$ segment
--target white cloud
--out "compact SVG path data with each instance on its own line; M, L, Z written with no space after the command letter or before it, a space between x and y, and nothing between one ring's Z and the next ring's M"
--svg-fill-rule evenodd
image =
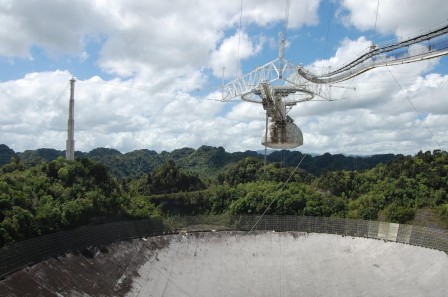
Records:
M227 115L226 117L233 120L245 121L262 120L265 118L265 112L263 109L261 104L256 104L248 102L242 102L234 105L232 109Z
M362 36L355 40L351 40L348 38L344 38L340 43L340 45L337 49L333 57L331 57L328 59L316 60L313 64L307 67L314 73L319 74L329 72L342 66L350 62L355 58L366 52L372 43L363 36Z
M258 122L251 122L250 112L246 123L242 123L239 117L219 115L223 109L232 105L189 95L178 91L172 93L152 91L150 87L145 88L131 80L122 80L116 79L105 81L96 76L88 80L78 80L75 84L75 145L77 150L88 151L96 147L112 147L124 152L139 148L149 148L159 150L172 150L183 146L197 147L207 143L211 145L224 146L229 149L248 149L246 140L242 141L246 134L258 136ZM0 83L2 108L0 112L2 141L18 151L40 147L50 147L58 149L65 149L69 92L67 86L70 74L66 72L50 72L46 73L33 73L20 80Z
M423 77L417 74L427 67L412 64L390 69L395 78L395 80L387 69L379 69L359 76L356 91L351 90L346 93L346 100L330 102L309 102L301 104L298 108L292 111L291 115L302 129L305 135L305 144L302 149L313 152L340 152L360 154L369 154L393 152L412 154L420 150L428 150L437 149L440 144L445 150L448 144L448 139L443 121L448 115L448 110L445 103L445 95L448 91L447 77L436 74L429 74ZM318 141L313 145L310 141L316 137ZM431 136L435 134L436 142Z
M221 46L225 32L238 26L240 21L240 1L197 1L193 3L183 0L176 0L168 2L152 1L91 1L87 0L73 1L54 1L46 0L38 1L24 0L22 1L1 1L0 6L0 56L11 57L27 57L31 55L31 47L36 46L44 49L47 54L74 55L85 57L85 46L87 42L96 42L100 47L100 54L98 64L104 71L124 77L132 76L149 68L151 72L160 74L160 70L175 69L182 75L193 67L203 67L207 62L209 54ZM274 23L283 22L285 7L274 0L256 1L244 1L243 9L244 25L268 26ZM307 1L307 12L303 12L303 3L292 4L290 10L292 16L289 23L291 27L298 27L304 23L317 24L317 12L319 1ZM246 55L243 39L242 55Z
M446 13L448 10L448 2L444 0L431 0L423 1L401 0L388 1L368 0L361 1L355 0L342 0L341 5L345 11L341 12L341 18L347 25L351 25L362 31L374 29L376 19L376 33L387 34L393 33L397 36L404 36L409 34L413 34L432 25L438 25L434 22L442 22L446 20ZM378 6L378 18L376 15Z
M305 134L305 145L300 149L312 152L340 152L360 154L386 153L391 151L412 154L421 149L436 149L439 145L446 147L448 138L440 119L448 115L448 109L444 103L445 95L448 91L447 76L430 72L440 63L438 59L428 61L374 69L344 82L333 85L331 98L337 100L332 102L306 102L293 109L290 114ZM315 73L322 73L322 68L331 65L333 69L344 64L355 57L371 44L365 37L361 37L356 40L344 39L334 55L327 60L318 60L308 67ZM431 136L436 135L436 140Z
M72 58L84 65L92 62L104 72L93 77L80 79L76 82L75 105L76 149L86 151L102 146L115 148L125 152L141 148L169 150L187 146L196 148L203 144L225 147L229 151L263 148L259 142L265 125L265 112L261 105L244 102L224 103L208 99L221 99L221 92L217 89L224 65L226 78L236 76L238 43L240 63L239 70L264 59L254 62L277 36L266 34L282 26L285 15L284 2L272 0L244 0L240 36L240 1L195 1L178 0L168 1L48 1L10 1L0 0L0 56L13 65L18 59L24 64L29 57L37 65L41 57L33 56L35 47L41 49L48 59L56 64L60 56ZM433 73L439 59L424 62L373 70L339 85L347 88L332 88L333 102L306 102L294 107L290 113L304 133L305 145L297 149L312 152L356 153L361 154L392 152L414 153L419 149L434 148L434 142L406 97L404 91L442 146L448 142L444 126L448 116L448 105L443 103L448 92L447 74ZM65 148L68 96L68 80L76 70L31 72L21 78L4 79L0 84L0 123L1 141L17 151L42 147ZM377 27L379 33L407 34L428 26L436 20L445 18L446 1L398 1L381 1ZM316 60L313 64L319 73L323 67L337 67L353 59L371 45L370 36L360 31L359 38L351 39L342 34L334 55L327 60L319 60L319 53L313 53ZM348 26L363 31L373 29L377 0L361 1L341 1L339 16ZM291 1L289 13L290 36L300 36L300 27L318 25L320 1L314 0Z
M231 78L236 76L236 74L241 75L241 61L247 59L260 52L264 43L263 39L258 40L255 44L250 38L247 33L243 31L223 40L218 49L210 54L210 63L213 73L217 77L221 77L224 73L224 78ZM225 68L223 73L223 67ZM238 68L238 74L237 71L237 66Z
M28 57L32 46L39 46L51 53L53 52L61 54L69 53L74 54L82 52L84 38L90 35L96 33L97 28L104 27L101 23L102 20L98 19L89 1L80 0L75 2L55 1L48 0L36 1L25 0L23 1L2 1L0 4L0 41L0 55L12 57L13 56Z
M316 25L318 22L317 12L319 7L320 1L316 0L310 0L290 1L289 11L286 12L286 2L265 0L251 0L247 1L243 1L243 17L246 22L252 22L262 26L268 26L276 22L283 22L287 12L288 14L288 28L297 28L305 24L310 25Z

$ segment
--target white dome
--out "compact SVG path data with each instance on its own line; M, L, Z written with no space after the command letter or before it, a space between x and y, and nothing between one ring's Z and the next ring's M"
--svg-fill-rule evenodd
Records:
M283 125L274 122L269 124L268 129L267 136L266 133L266 129L263 133L262 138L262 144L270 148L279 149L288 149L297 147L303 145L303 135L301 131L298 126L291 122L287 122Z

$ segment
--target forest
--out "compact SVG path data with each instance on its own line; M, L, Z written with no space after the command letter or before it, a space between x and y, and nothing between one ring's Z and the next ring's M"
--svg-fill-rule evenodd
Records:
M149 153L163 160L138 175L144 164L123 165L122 154L114 151L117 158L111 160L109 148L93 151L100 155L95 159L85 154L78 155L75 161L68 161L58 154L53 154L51 161L39 159L39 154L34 154L34 161L24 158L19 154L9 151L10 162L0 166L0 246L33 237L85 225L119 220L182 215L215 214L261 214L294 215L343 217L406 223L423 223L417 219L418 213L430 214L435 227L448 228L448 153L440 150L419 152L414 156L391 155L373 156L366 158L344 159L350 165L342 164L343 156L326 154L307 162L308 171L303 165L297 168L299 151L274 155L266 162L256 152L227 154L222 148L201 147L197 150L183 149L167 153ZM134 173L125 175L114 174L120 167L124 169L137 167ZM121 165L113 168L109 162L116 162ZM100 161L109 157L108 165ZM194 158L199 151L201 158ZM159 155L170 155L165 159ZM196 164L189 167L184 164Z
M146 149L136 150L123 154L117 150L108 148L97 148L87 152L75 151L75 158L86 157L99 162L107 166L113 176L119 179L128 178L135 178L151 172L168 160L173 160L180 168L196 173L202 178L216 178L218 174L224 172L242 159L249 157L264 159L264 153L251 151L228 153L221 147L213 147L204 145L196 149L186 147L169 152L163 151L159 153ZM301 168L317 176L327 170L359 170L371 168L377 164L387 162L402 156L400 155L387 154L368 156L345 156L341 154L332 155L328 153L315 156L302 154L298 151L281 150L269 152L267 162L282 162L286 167L295 166L301 161ZM53 161L60 157L65 157L65 151L44 148L16 153L4 144L0 144L0 166L9 163L12 157L17 157L27 165L35 165L40 163Z

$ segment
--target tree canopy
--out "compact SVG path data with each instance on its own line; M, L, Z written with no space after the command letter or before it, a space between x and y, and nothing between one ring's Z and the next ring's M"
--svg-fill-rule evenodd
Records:
M197 174L203 179L214 179L220 174L224 173L238 162L247 158L256 158L260 160L264 159L264 155L254 151L236 152L231 153L227 152L221 147L204 146L194 149L186 147L169 152L163 151L159 153L146 149L137 150L123 154L117 150L109 148L97 148L87 153L76 151L75 158L87 157L101 163L109 168L111 174L118 179L136 178L146 175L169 160L173 161L181 168ZM283 150L270 153L266 156L268 163L281 163L285 167L295 167L300 161L302 169L313 175L318 176L327 171L344 170L362 170L371 168L380 163L384 163L400 157L392 154L368 156L364 157L324 154L320 156L305 155L300 152ZM16 153L3 144L0 148L0 161L4 160L2 165L10 162L12 156L18 156L26 165L34 165L44 162L54 161L58 157L65 156L65 152L53 149L47 149L27 150L20 153Z
M68 161L60 156L52 161L35 164L23 162L17 155L13 155L10 162L0 167L0 246L28 238L88 224L126 218L144 218L175 215L220 214L262 214L324 216L332 216L410 223L421 209L436 214L439 223L448 225L448 153L444 151L420 152L413 156L404 156L366 170L327 170L316 176L300 168L288 167L285 162L265 162L256 156L243 157L231 165L225 161L225 150L202 146L199 150L184 148L173 152L173 156L180 156L212 153L213 158L204 158L201 166L223 166L220 173L213 177L202 177L197 171L187 170L172 159L166 159L171 153L158 153L146 150L133 152L143 158L154 156L165 160L147 173L133 178L119 178L104 164L87 157L78 158L74 161ZM95 150L92 154L107 155L110 161L123 155L117 151L107 149ZM190 162L197 162L197 157L191 157ZM327 160L331 162L331 157L326 155ZM50 155L55 152L47 151Z

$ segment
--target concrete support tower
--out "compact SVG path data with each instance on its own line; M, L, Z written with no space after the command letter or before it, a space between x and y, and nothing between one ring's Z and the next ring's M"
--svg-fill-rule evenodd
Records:
M70 80L70 95L69 108L68 129L68 137L66 141L66 159L69 160L74 160L74 93L75 81L76 81L74 77L73 76Z

